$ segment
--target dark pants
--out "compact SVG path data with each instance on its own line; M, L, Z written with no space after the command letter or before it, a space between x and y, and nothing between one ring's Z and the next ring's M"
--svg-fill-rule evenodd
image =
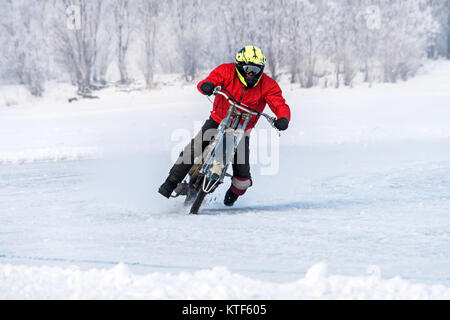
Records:
M185 148L170 171L168 179L173 182L178 183L182 182L183 180L189 172L194 163L194 159L202 154L204 150L209 144L211 141L212 137L216 135L219 124L210 117L204 124L198 133ZM233 165L233 176L240 178L251 179L249 159L249 134L247 133L242 140L235 155Z

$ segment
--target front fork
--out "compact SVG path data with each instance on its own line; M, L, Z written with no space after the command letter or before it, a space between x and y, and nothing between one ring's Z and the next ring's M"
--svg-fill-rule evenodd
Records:
M231 115L234 111L234 107L230 107L226 118L220 124L218 133L214 142L215 144L214 148L202 167L199 172L205 176L203 180L202 188L205 193L211 193L224 179L229 165L232 161L239 145L245 133L245 130L251 117L249 114L242 114L241 117L244 121L243 124L239 123L236 129L234 129L228 125L230 121Z

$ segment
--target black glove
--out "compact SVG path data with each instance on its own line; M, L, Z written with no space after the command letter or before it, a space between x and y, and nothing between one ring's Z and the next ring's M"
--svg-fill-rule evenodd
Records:
M283 131L288 129L289 121L287 118L282 117L274 121L274 125L278 130Z
M206 95L211 96L213 93L215 86L212 82L205 82L200 86L200 90Z

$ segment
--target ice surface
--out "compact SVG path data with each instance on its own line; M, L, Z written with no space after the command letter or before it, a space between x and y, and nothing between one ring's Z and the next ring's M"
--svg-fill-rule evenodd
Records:
M282 85L293 115L290 128L280 139L279 169L276 175L263 175L265 164L253 163L252 170L254 185L232 210L221 203L228 184L220 186L198 216L189 216L180 199L168 201L155 193L170 168L179 141L170 138L175 131L187 132L189 138L209 114L210 104L193 86L166 87L150 92L122 93L109 89L99 93L100 99L69 103L56 95L0 107L0 298L130 299L450 299L450 119L450 63L440 62L427 72L406 83L347 89L320 89L304 90ZM252 155L258 155L260 135L257 130L251 144ZM269 126L261 121L259 127L267 132ZM15 97L11 87L7 97Z

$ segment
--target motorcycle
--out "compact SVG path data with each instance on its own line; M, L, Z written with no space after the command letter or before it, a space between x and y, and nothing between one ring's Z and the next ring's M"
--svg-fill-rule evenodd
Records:
M214 192L219 185L223 183L225 177L233 177L226 172L233 160L239 144L244 136L248 124L251 118L255 116L263 116L275 130L279 130L273 125L276 118L255 110L250 107L235 100L227 90L219 86L214 89L213 96L222 95L230 104L227 115L220 123L217 134L199 157L203 157L200 159L197 157L188 175L189 181L185 180L177 186L172 197L187 196L184 202L185 206L191 206L190 210L190 214L198 214L200 208L206 196Z

